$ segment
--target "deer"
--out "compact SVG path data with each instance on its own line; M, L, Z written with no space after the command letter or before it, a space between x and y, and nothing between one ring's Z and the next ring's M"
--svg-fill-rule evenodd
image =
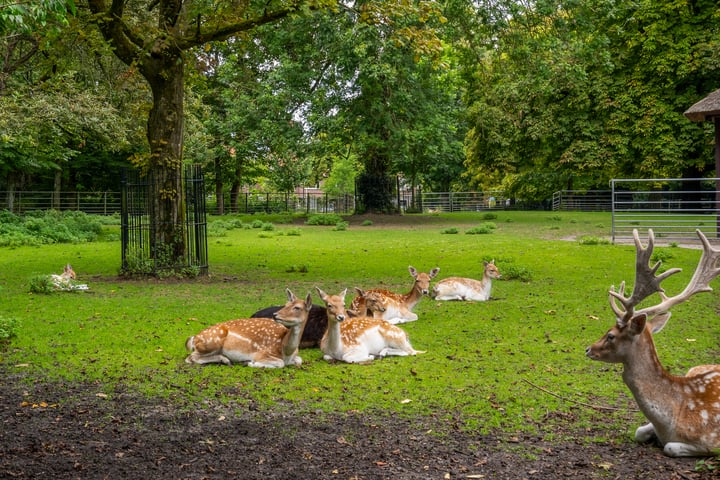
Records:
M303 331L299 347L301 349L320 347L320 342L327 329L328 321L326 306L313 304L309 312L305 327ZM370 312L374 316L385 311L384 298L380 294L373 292L366 292L356 287L354 287L362 301L361 310ZM252 314L250 318L272 318L273 314L283 308L282 306L271 306L260 310ZM349 316L360 316L354 311L347 310Z
M66 264L63 269L63 274L52 274L48 276L53 287L57 290L71 291L72 290L88 290L88 285L75 283L77 276L75 272L70 264Z
M385 311L377 318L381 318L393 324L398 324L416 321L420 317L411 310L417 305L424 295L429 295L430 282L440 271L439 267L433 268L429 273L419 272L412 266L407 267L414 280L412 288L407 294L399 294L383 289L369 289L368 292L375 292L380 294L384 297ZM359 311L360 297L358 296L353 299L350 309L354 311Z
M321 341L320 347L326 361L340 361L348 363L371 363L374 359L389 356L404 356L421 354L425 352L415 350L410 343L406 332L399 327L381 319L364 316L354 317L349 317L345 308L346 289L337 295L329 295L316 286L317 291L327 308L328 326L327 330Z
M266 368L280 368L291 365L300 366L303 360L298 354L299 345L312 303L310 294L303 300L296 297L291 290L287 289L288 302L270 318L260 318L238 319L217 324L206 328L197 334L188 338L186 342L186 349L191 352L186 359L187 363L203 364L212 363L221 363L225 365L244 364L251 367Z
M663 329L671 315L670 308L684 302L697 293L713 291L709 283L720 274L720 250L714 249L700 230L695 230L703 246L703 253L689 283L681 293L669 298L660 284L664 280L682 270L674 267L656 276L661 261L650 267L650 261L654 244L654 233L649 229L647 248L643 246L635 229L633 235L636 248L636 274L632 294L625 296L625 281L621 283L617 291L612 285L609 292L610 306L616 317L615 325L596 342L586 349L586 356L593 360L624 365L622 377L649 423L636 429L635 440L641 443L657 440L667 456L674 457L715 455L720 447L720 365L702 365L691 368L684 376L672 375L664 369L658 358L652 335ZM636 310L638 304L655 293L659 295L660 303Z
M489 262L483 261L484 269L482 279L479 281L471 278L457 277L448 277L437 282L433 287L431 296L434 300L443 301L450 301L454 300L463 301L486 301L490 299L492 280L501 278L501 274L495 264L495 259Z

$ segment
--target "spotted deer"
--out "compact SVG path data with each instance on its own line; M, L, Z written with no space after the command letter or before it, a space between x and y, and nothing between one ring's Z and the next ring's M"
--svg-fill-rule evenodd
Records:
M703 253L690 282L680 294L668 298L660 284L664 279L682 270L675 267L655 276L662 262L658 262L651 268L649 264L654 244L654 231L649 230L647 247L643 247L636 229L633 233L636 250L636 266L635 283L631 296L625 296L625 281L616 292L613 286L609 292L610 305L616 317L616 324L585 352L590 359L611 363L623 363L622 378L632 393L639 407L650 423L638 428L635 433L636 442L646 442L657 439L664 448L664 453L670 457L714 455L720 447L720 365L702 365L691 368L685 376L676 376L667 372L659 362L652 336L663 328L671 315L670 308L687 300L696 293L712 291L709 283L720 274L720 250L713 249L702 232L696 230L703 246ZM640 309L634 308L654 293L659 294L660 303Z
M414 280L412 288L407 294L399 294L383 289L370 289L366 292L375 292L380 294L384 297L385 311L377 318L381 318L393 324L399 324L418 320L418 316L412 310L422 298L425 295L429 295L430 282L438 273L440 269L436 267L427 273L419 272L413 267L409 265L408 269ZM353 299L350 309L354 311L359 311L360 296Z
M493 260L491 262L483 261L484 269L482 279L479 281L471 278L457 277L449 277L439 281L433 286L431 297L435 300L448 301L452 300L467 301L487 301L490 297L492 284L492 280L501 278L501 275Z
M356 317L349 317L345 308L345 297L347 289L343 290L339 295L329 295L316 286L317 291L327 308L328 328L321 341L320 347L326 361L338 360L349 363L366 363L385 356L404 356L424 353L413 348L408 339L407 333L400 328L381 319L364 316Z
M289 365L301 366L302 360L298 353L298 348L307 317L312 305L311 296L308 294L305 300L299 299L287 288L288 301L283 308L273 314L273 318L261 318L239 319L212 325L186 340L186 349L191 352L186 359L187 363L203 364L207 363L238 364L245 364L251 367L279 368Z
M327 310L324 305L317 305L313 304L309 312L305 327L303 330L301 340L299 346L300 349L319 347L322 338L327 328L328 323ZM385 307L383 302L384 298L380 294L372 292L365 292L356 287L358 294L362 300L362 305L360 309L363 307L374 316L385 311ZM271 306L260 310L252 314L251 318L272 318L273 314L283 308L283 306ZM351 316L359 316L356 312L348 310L347 313Z

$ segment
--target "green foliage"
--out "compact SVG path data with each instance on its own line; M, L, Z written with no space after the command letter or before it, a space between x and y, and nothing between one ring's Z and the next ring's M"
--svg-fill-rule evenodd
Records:
M307 221L305 223L309 225L336 225L343 221L342 217L336 214L315 214L308 217Z
M367 219L361 223L361 226L369 226L373 225L373 222L371 220Z
M497 227L496 223L490 222L485 222L480 225L466 230L465 233L470 235L483 234L488 234L492 233Z
M349 223L346 221L340 221L336 223L334 229L332 230L339 231L344 231L348 229Z
M11 339L17 335L18 330L20 326L20 322L17 318L9 317L4 316L0 315L0 345L8 343Z
M459 233L459 229L456 227L449 227L441 230L441 234L457 234Z
M503 280L517 280L523 282L528 282L532 281L532 272L526 267L513 264L503 264L500 272Z
M577 241L581 245L605 245L610 243L609 239L596 236L592 235L584 235L579 237Z
M24 245L36 245L56 243L78 243L96 241L102 231L102 225L97 216L88 215L82 212L72 211L65 211L61 212L52 210L33 212L21 217L4 210L0 215L0 246L13 247Z

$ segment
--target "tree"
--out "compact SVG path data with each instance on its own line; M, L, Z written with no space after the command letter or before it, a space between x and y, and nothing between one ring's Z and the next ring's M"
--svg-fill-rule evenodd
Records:
M181 181L184 129L184 94L186 61L195 48L216 41L221 41L291 15L331 6L327 0L301 2L285 1L253 2L216 2L169 0L152 0L135 2L127 0L89 0L88 4L94 20L105 38L112 45L115 55L128 65L136 68L149 84L152 95L152 103L147 122L147 138L150 153L138 162L152 177L151 194L154 216L152 226L155 234L150 236L164 248L151 250L170 255L173 264L184 257L187 246L183 227L184 201Z
M467 166L475 184L483 186L504 186L506 191L529 200L545 200L554 190L570 188L607 188L609 178L681 176L692 170L696 174L707 170L710 156L703 157L698 151L705 149L701 129L683 118L682 111L717 86L717 8L713 2L671 3L648 0L633 2L597 0L589 2L538 2L514 13L510 19L502 21L496 44L491 45L477 68L474 85L469 97L471 128L468 138Z

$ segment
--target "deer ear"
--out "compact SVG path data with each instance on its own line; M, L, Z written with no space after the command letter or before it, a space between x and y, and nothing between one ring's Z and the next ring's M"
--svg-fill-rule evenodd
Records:
M324 301L327 296L327 294L322 290L318 287L317 286L315 287L319 295L323 301Z
M286 290L288 298L289 301L291 302L296 300L296 298L292 291L288 288Z
M347 288L345 288L340 294L340 296L344 299L347 293Z
M354 287L354 288L358 295L362 297L365 296L365 292L360 288L358 287Z
M411 276L415 278L416 277L418 273L416 269L412 266L409 266L408 269L409 273L410 271Z
M651 327L651 330L653 334L658 332L662 330L671 316L671 312L668 311L657 315L648 322Z
M643 313L635 316L631 318L627 325L633 335L638 335L644 331L647 320L647 315Z
M439 267L434 267L429 273L429 277L432 278L433 278L439 273L440 269Z
M312 298L310 293L308 293L305 300L305 306L306 310L310 310L312 306Z

